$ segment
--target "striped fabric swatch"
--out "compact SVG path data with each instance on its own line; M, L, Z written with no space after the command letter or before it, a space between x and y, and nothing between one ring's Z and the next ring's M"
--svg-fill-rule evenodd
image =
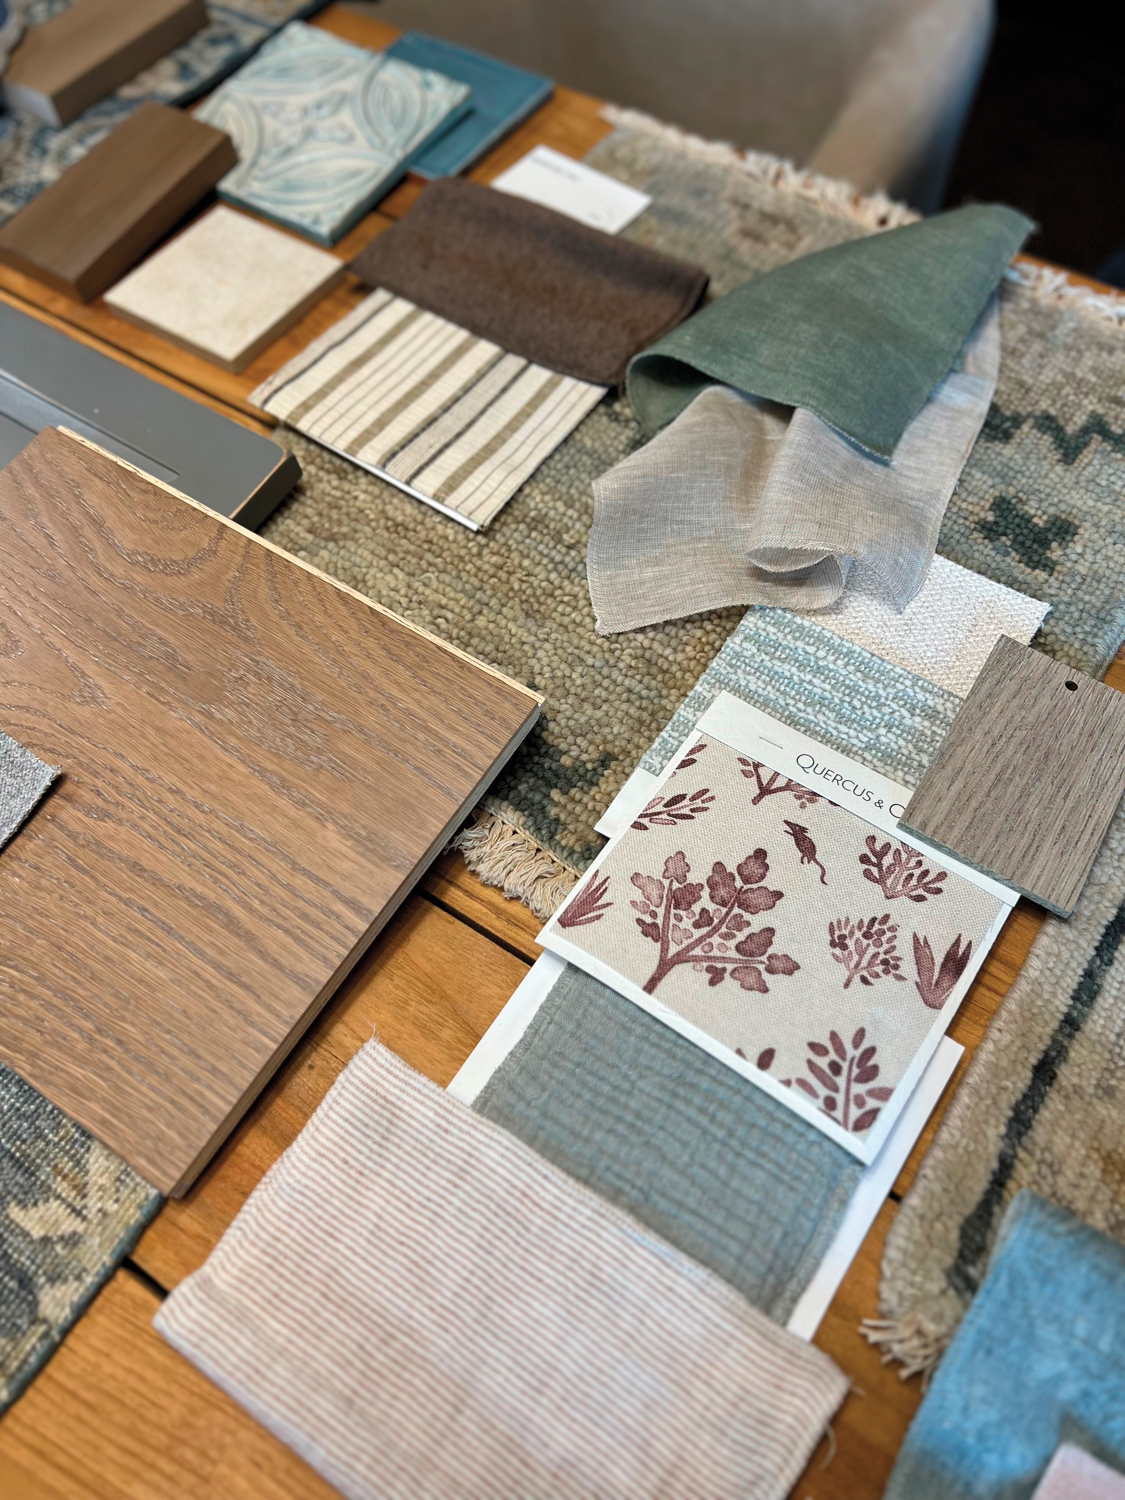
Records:
M601 1500L784 1500L847 1389L847 1379L824 1353L772 1323L730 1287L372 1042L353 1058L303 1132L259 1184L204 1266L179 1285L156 1314L158 1331L351 1500Z
M512 354L380 288L253 392L250 400L273 415L475 530L484 527L605 394L605 388L564 376Z

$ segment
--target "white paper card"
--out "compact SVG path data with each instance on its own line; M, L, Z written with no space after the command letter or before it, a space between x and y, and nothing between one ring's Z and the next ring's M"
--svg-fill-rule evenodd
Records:
M538 146L491 182L494 188L539 204L609 234L617 234L652 203L650 196L545 146Z

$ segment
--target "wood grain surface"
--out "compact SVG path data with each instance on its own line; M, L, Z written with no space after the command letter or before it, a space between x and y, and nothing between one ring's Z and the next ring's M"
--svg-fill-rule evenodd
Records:
M1060 916L1070 916L1125 787L1125 699L1111 688L1005 636L1000 638L962 705L934 761L911 798L899 826L996 877Z
M86 444L48 428L0 474L0 633L6 662L5 729L65 774L56 792L0 857L5 939L0 958L0 1056L166 1193L185 1187L454 830L539 711L537 697Z
M183 111L147 101L0 229L0 260L84 302L106 290L168 232L238 162L234 146L227 134L199 121Z
M160 59L209 23L204 0L79 0L43 24L30 27L11 55L2 86L8 101L55 126L66 124L88 107Z

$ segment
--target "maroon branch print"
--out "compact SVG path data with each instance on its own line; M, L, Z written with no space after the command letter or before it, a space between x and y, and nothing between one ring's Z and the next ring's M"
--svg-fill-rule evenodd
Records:
M613 905L612 901L603 901L609 882L609 877L600 878L595 870L586 885L557 918L558 925L563 928L572 928L597 922Z
M902 897L914 902L925 902L928 898L943 895L948 872L931 870L917 851L905 844L892 845L890 841L879 845L874 834L866 839L867 853L860 854L859 859L865 879L878 885L888 901Z
M717 799L711 789L703 788L689 794L677 793L667 797L660 795L652 799L630 825L633 830L646 832L655 827L667 827L691 820L710 810Z
M967 940L962 948L962 937L959 933L944 955L935 975L935 960L929 939L914 933L913 938L913 949L917 978L915 987L927 1008L941 1010L964 972L972 953L972 942Z
M637 872L630 877L640 896L629 903L640 914L635 922L643 935L659 946L659 960L643 990L651 995L671 970L685 963L707 976L711 988L729 976L745 990L768 994L766 976L793 975L801 966L788 954L771 952L777 931L771 926L754 931L747 918L771 909L783 898L783 892L766 888L762 883L770 872L766 850L757 848L731 871L721 862L715 862L705 883L690 880L691 868L682 850L666 859L661 878Z
M875 1060L877 1048L874 1044L865 1046L866 1032L862 1026L855 1032L849 1048L835 1030L829 1030L828 1044L811 1041L807 1044L810 1055L805 1061L810 1077L799 1076L794 1081L795 1085L816 1102L820 1109L848 1131L861 1133L871 1128L878 1117L883 1103L891 1097L893 1089L874 1085L881 1069Z
M800 863L804 865L809 864L817 866L820 872L820 884L827 886L826 871L824 866L818 858L816 845L809 833L809 829L786 818L783 823L793 841L800 856Z
M804 808L822 800L820 795L753 760L739 756L738 761L743 777L756 783L757 791L751 802L751 806L757 806L768 796L787 793L792 794L799 807Z
M698 758L707 748L706 740L702 740L684 754L683 758L677 763L676 772L685 769L695 764Z
M845 917L828 923L829 945L833 959L846 969L846 977L843 988L847 989L857 977L863 986L870 986L885 976L904 982L907 976L900 972L903 959L896 947L898 927L891 923L890 913L856 920Z

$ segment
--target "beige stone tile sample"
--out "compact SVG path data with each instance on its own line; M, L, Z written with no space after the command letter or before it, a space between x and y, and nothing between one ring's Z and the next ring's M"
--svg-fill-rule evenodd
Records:
M143 263L107 293L104 301L116 313L234 372L240 371L308 311L343 275L344 263L337 257L233 209L217 206Z

